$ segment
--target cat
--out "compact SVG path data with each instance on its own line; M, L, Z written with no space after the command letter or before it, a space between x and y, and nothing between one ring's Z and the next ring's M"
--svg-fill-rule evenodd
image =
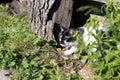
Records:
M76 41L73 37L75 31L78 30L80 32L80 36L82 37L85 44L85 46L89 46L88 45L93 43L93 42L97 43L97 41L95 37L93 35L97 36L97 30L99 30L99 32L102 32L106 30L106 27L100 26L97 28L93 28L92 26L88 27L82 26L84 27L72 28L66 29L62 29L62 31L60 35L59 40L60 46L65 47L69 47L69 49L64 51L64 55L70 55L78 51L78 47L75 45L75 41ZM98 49L96 47L93 47L92 51L93 53Z

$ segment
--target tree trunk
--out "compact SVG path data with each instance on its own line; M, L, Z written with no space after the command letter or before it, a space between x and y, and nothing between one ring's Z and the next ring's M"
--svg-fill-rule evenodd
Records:
M35 33L39 38L50 39L54 39L54 36L56 36L52 33L58 33L57 35L59 35L59 33L58 32L59 30L55 30L60 28L56 28L55 27L59 25L59 27L61 26L64 27L68 28L70 25L70 23L72 15L72 9L73 1L71 0L28 0L29 8L29 9L30 27L31 31Z
M12 14L22 16L23 15L27 15L28 11L28 9L27 0L11 0L11 2L9 2L6 4L8 7L8 12Z

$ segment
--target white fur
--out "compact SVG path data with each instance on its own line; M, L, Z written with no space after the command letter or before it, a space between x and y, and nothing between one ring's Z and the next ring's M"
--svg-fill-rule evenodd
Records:
M93 34L96 35L96 29L92 29L94 28L91 26L89 28L85 27L83 27L84 31L82 38L83 36L83 40L86 46L89 46L87 45L94 43L92 42L97 42L94 36L93 35ZM66 55L70 55L78 51L77 47L73 46L70 48L70 49L65 51L64 54ZM98 49L95 48L93 48L92 51L94 52ZM100 28L101 30L101 27ZM90 34L90 32L91 32L91 33Z
M96 41L95 37L91 34L97 35L96 34L96 30L91 27L93 26L91 26L88 28L84 27L84 29L83 40L86 46L89 44L90 44ZM91 33L90 34L90 32L91 32Z
M59 44L64 47L70 46L74 46L76 44L74 42L70 42L64 41L65 44Z
M64 54L66 55L70 55L75 52L77 52L78 49L74 46L73 45L70 49L65 51Z

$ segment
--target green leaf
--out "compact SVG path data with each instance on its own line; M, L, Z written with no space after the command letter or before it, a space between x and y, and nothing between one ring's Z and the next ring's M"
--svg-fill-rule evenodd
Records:
M53 40L49 40L48 43L51 47L52 46L56 45L56 42Z
M15 62L12 62L7 66L12 67L15 65Z
M22 65L24 68L28 68L29 66L28 62L26 58L25 57L22 61Z

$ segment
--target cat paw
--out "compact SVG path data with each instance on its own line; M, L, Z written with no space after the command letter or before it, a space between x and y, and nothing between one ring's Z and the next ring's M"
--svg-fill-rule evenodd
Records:
M64 51L64 55L70 55L74 53L69 50L65 50L67 51Z

